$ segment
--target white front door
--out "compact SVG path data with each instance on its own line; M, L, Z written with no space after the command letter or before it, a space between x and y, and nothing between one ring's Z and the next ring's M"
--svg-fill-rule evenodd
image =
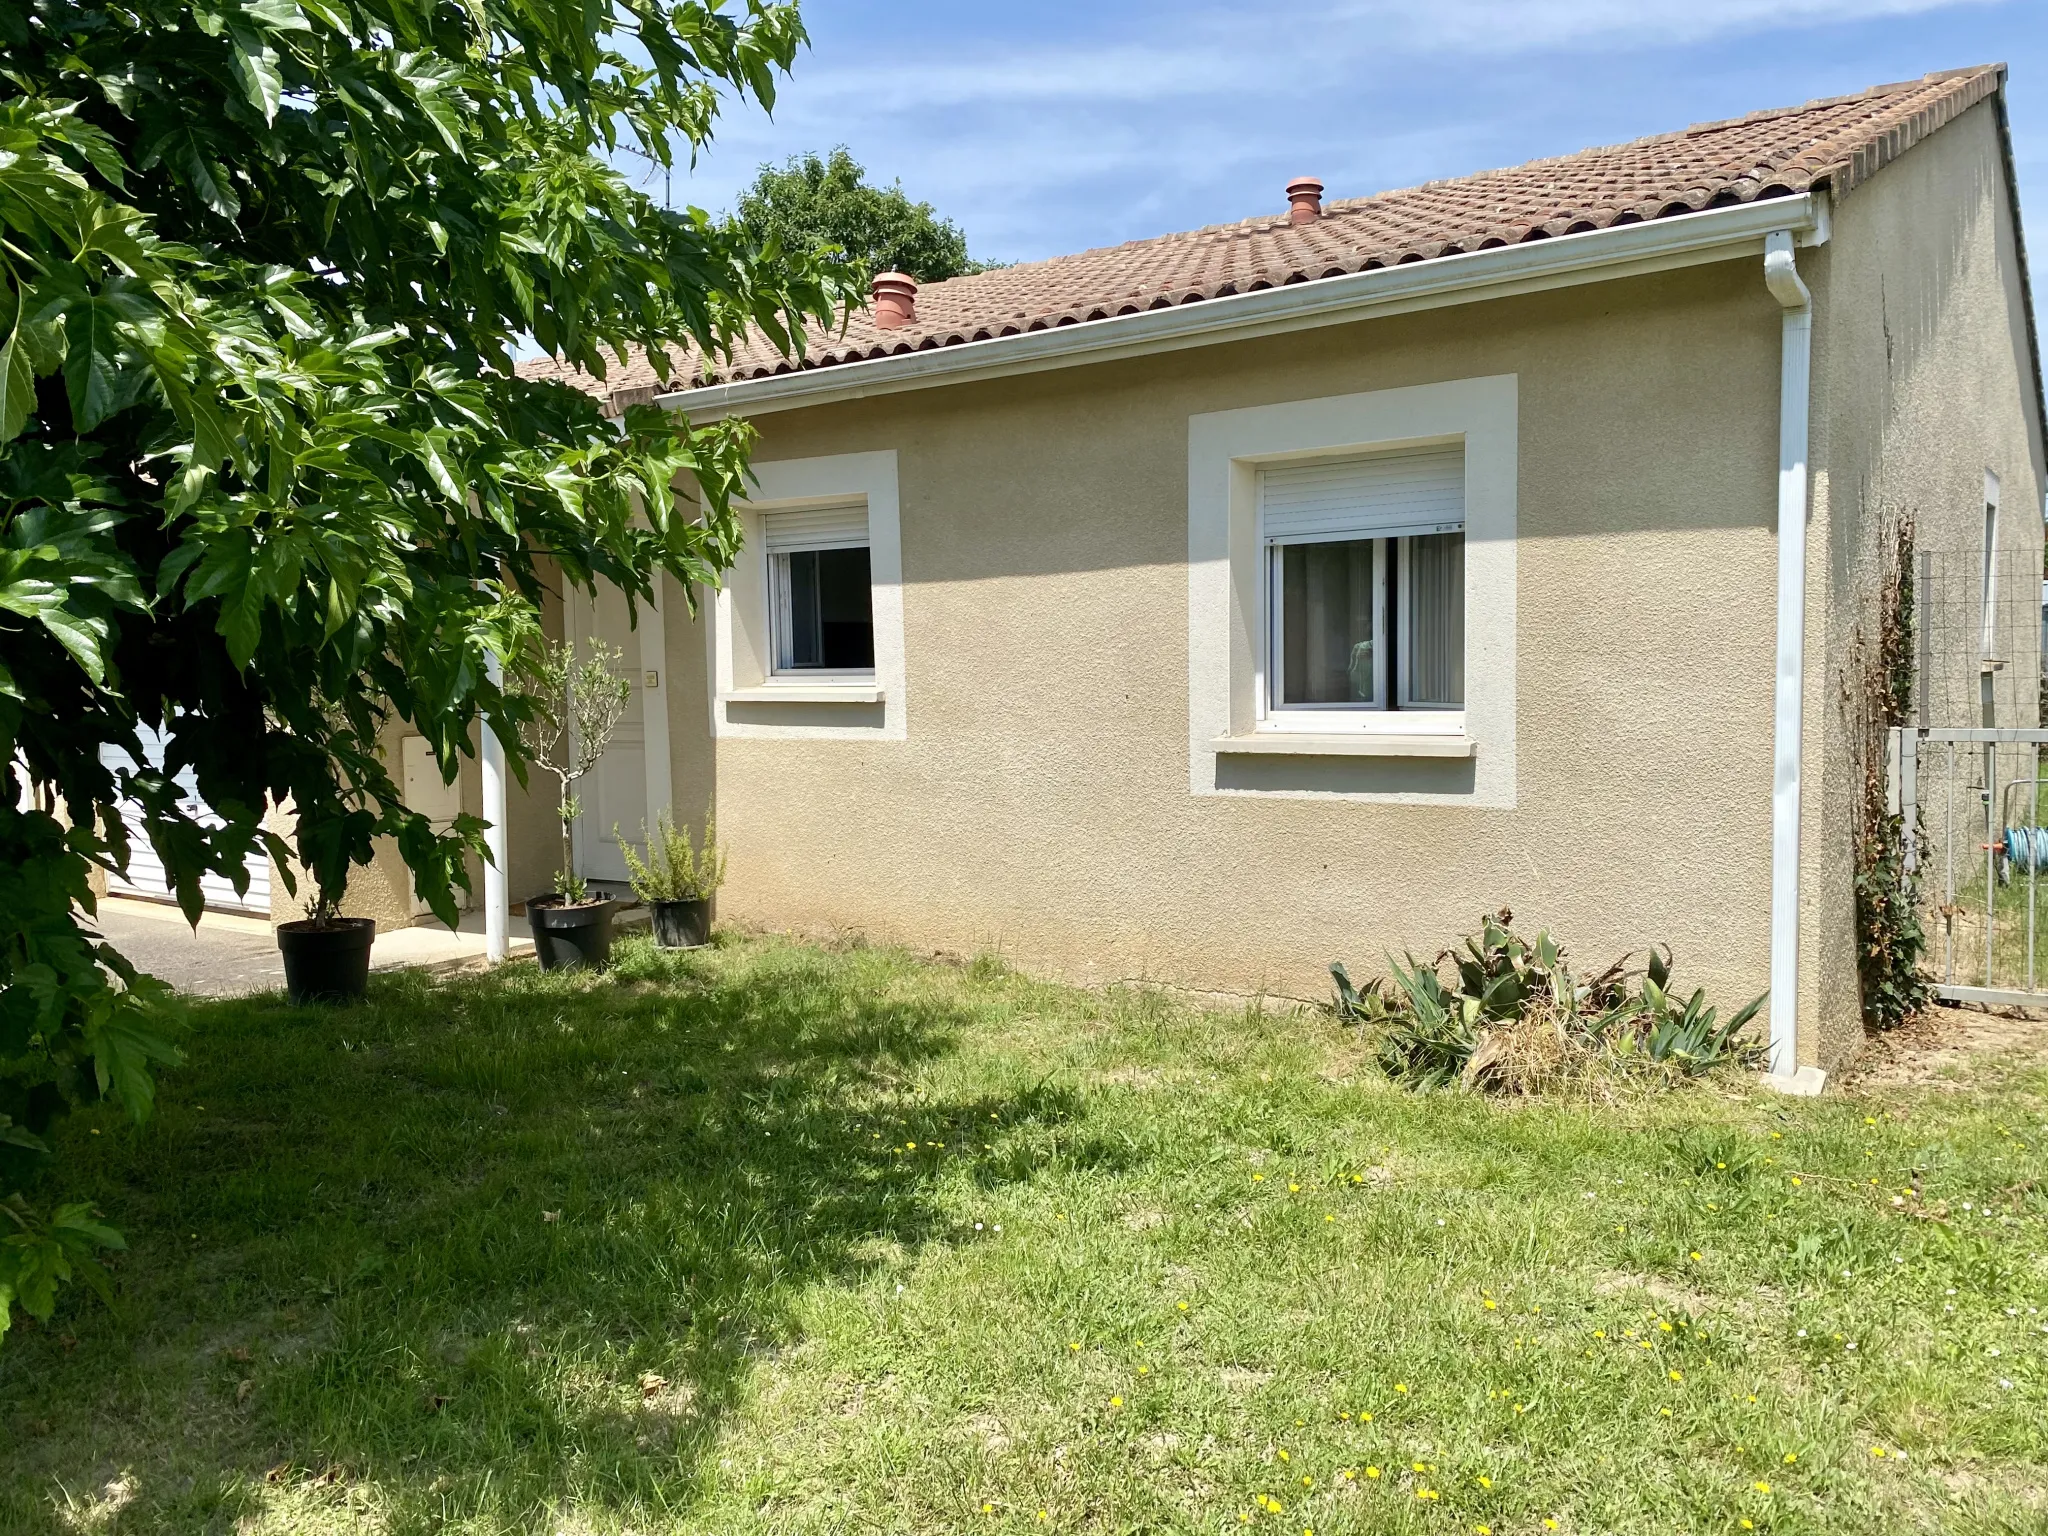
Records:
M461 812L460 779L452 785L444 781L431 745L424 736L410 735L402 739L402 794L406 808L427 814L437 832L447 832ZM412 897L412 912L415 917L427 914L431 909L416 893ZM460 887L453 892L459 908L466 904Z
M595 767L573 788L582 808L574 835L578 872L587 879L624 883L629 875L618 845L618 835L639 846L644 842L642 827L653 819L649 808L647 708L650 694L641 649L649 631L649 612L643 603L638 631L631 625L624 593L601 580L594 603L587 593L571 592L569 610L579 654L595 639L621 653L619 665L633 686L625 714Z

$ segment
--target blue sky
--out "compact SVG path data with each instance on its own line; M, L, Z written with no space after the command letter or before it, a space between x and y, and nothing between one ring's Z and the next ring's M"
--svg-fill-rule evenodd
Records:
M2048 4L2041 0L1290 0L981 4L966 0L808 0L803 9L813 38L771 120L753 108L731 113L694 175L675 178L674 200L724 211L761 162L845 142L879 180L895 179L960 224L979 258L1023 261L1283 208L1283 184L1297 173L1321 176L1331 197L1361 195L1990 60L2007 61L2018 167L2038 285L2048 273Z

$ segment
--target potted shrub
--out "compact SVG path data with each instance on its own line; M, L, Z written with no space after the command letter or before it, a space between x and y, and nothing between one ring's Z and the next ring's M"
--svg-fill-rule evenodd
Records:
M365 997L372 945L377 928L374 919L340 915L341 893L320 886L304 919L280 924L276 937L281 954L289 1000L296 1005L318 1002L351 1002Z
M688 827L677 828L669 811L660 812L651 838L642 827L649 854L645 863L614 827L630 876L633 891L649 908L657 944L664 948L695 948L710 941L712 896L725 877L725 855L716 842L714 811L708 806L702 843L693 843Z
M542 648L521 670L518 689L538 706L524 739L531 760L559 780L562 860L555 891L528 899L525 906L537 957L543 969L602 968L609 961L614 903L591 895L587 881L574 870L573 824L582 810L573 788L597 763L624 716L633 685L619 670L622 654L598 641L580 661L572 645L557 641Z

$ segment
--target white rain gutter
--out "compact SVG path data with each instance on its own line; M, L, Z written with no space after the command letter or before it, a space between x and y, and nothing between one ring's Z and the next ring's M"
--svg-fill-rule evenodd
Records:
M1392 314L1435 308L1762 254L1767 236L1788 231L1810 246L1828 238L1825 196L1808 193L1635 223L1008 336L686 390L657 397L657 403L701 422L727 415L750 415L1234 341Z
M482 734L483 819L488 823L485 838L488 855L484 870L484 895L487 962L494 965L504 962L509 956L509 911L506 758L502 742L486 720ZM502 665L495 655L487 656L487 673L493 685L502 683Z
M1768 1079L1788 1092L1817 1093L1825 1080L1819 1068L1798 1068L1799 948L1799 899L1806 560L1812 296L1797 270L1793 232L1772 231L1765 241L1764 272L1767 288L1782 307L1778 501L1778 585L1772 834L1771 967Z

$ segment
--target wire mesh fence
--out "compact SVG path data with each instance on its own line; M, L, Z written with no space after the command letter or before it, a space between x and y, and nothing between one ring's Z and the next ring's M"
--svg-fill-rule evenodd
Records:
M1923 550L1915 556L1916 724L1923 728L2038 727L2042 722L2043 679L2042 670L2043 632L2042 573L2036 569L1987 572L1984 552Z
M1917 876L1922 918L1928 941L1927 960L1943 995L1984 1001L2021 1001L2048 988L2048 818L2048 744L2038 728L1963 728L1900 732L1899 774L1909 870Z

